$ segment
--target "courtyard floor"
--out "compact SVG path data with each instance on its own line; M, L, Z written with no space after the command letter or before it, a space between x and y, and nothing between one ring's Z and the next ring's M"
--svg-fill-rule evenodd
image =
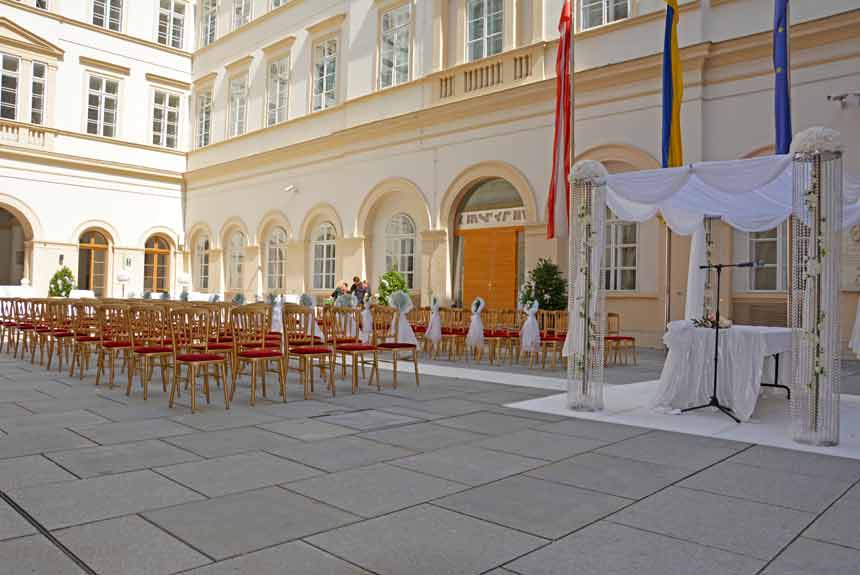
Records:
M79 574L432 575L452 574L533 575L749 575L854 574L860 570L860 461L513 409L504 405L553 394L557 391L424 374L419 391L411 374L401 374L399 390L391 387L391 372L383 371L384 392L364 386L354 397L344 379L335 399L318 387L314 399L304 402L292 375L288 403L261 401L249 408L247 386L240 389L228 413L213 389L212 405L191 416L185 403L170 411L156 375L148 402L138 390L128 399L120 377L116 388L94 387L92 373L81 381L2 355L0 365L0 573L51 575ZM646 369L659 359L646 355Z

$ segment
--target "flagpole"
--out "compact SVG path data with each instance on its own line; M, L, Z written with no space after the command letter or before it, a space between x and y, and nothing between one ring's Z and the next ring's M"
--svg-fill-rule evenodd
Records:
M568 263L568 331L572 330L574 325L575 295L574 283L575 265L573 243L574 233L574 218L572 212L574 201L574 187L572 183L568 183L567 213L568 219L568 235L567 239ZM570 134L569 147L569 163L571 172L568 176L569 181L572 175L575 157L575 149L574 145L575 139L574 121L575 115L574 78L575 30L574 26L576 21L573 12L576 3L570 3L570 19L569 60L568 64L570 112L569 125ZM567 371L568 381L572 379L575 356L572 344L567 360Z

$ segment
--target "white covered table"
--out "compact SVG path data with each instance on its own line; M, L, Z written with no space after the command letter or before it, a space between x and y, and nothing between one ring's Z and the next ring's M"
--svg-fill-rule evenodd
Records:
M720 330L719 363L717 395L721 403L731 408L741 421L748 421L755 408L763 378L767 378L771 385L788 385L790 370L791 332L789 328L750 326L734 326ZM708 403L713 391L714 347L715 330L695 327L687 320L669 323L669 329L663 339L669 350L652 406L667 409L682 409ZM776 361L774 367L765 366L772 359Z

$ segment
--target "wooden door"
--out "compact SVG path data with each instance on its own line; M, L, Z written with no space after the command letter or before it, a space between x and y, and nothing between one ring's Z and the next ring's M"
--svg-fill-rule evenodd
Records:
M516 308L517 292L517 275L518 249L517 234L522 228L492 228L476 230L464 230L459 232L464 241L463 252L463 307L470 306L475 297L481 296L486 302L487 309L512 309Z

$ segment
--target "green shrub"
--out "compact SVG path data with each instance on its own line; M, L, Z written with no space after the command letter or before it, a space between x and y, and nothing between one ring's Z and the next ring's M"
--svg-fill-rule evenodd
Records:
M62 266L53 276L50 281L49 288L49 297L68 297L70 293L75 286L75 281L71 270L66 266Z
M379 287L377 292L379 304L386 306L389 305L389 298L392 293L399 291L407 291L406 279L397 269L392 269L381 276L379 283Z
M520 295L520 303L525 306L536 300L540 308L544 310L562 310L567 308L567 283L558 266L550 260L541 258L529 274L529 278L522 287Z

